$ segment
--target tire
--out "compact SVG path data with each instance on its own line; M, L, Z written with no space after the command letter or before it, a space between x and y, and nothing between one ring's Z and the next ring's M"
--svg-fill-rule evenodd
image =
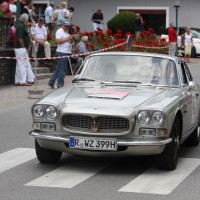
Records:
M52 150L47 149L40 147L39 142L38 144L37 140L35 140L35 149L38 160L42 163L54 163L58 162L61 157L62 153L63 152L59 152Z
M199 145L200 137L200 129L199 131L200 127L198 125L186 141L186 144L190 146L198 146Z
M197 56L196 52L196 48L194 47L192 47L191 53L191 57L194 58L198 57Z
M158 169L168 170L172 170L176 169L177 164L178 160L178 154L180 142L180 129L181 131L180 123L178 118L176 118L173 125L170 136L172 138L172 142L168 144L167 145L162 153L156 157L156 164Z

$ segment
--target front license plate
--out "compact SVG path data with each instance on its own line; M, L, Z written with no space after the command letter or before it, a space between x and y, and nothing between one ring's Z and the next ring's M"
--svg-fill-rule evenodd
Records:
M94 138L76 137L70 137L69 147L72 148L79 149L96 150L112 151L116 151L117 149L117 140L115 139Z

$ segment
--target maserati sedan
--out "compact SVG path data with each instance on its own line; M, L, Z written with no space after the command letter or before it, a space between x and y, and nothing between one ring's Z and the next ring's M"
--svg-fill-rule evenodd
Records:
M62 88L53 90L54 91L36 102L32 107L33 129L30 134L35 140L35 149L38 160L42 163L53 163L58 162L64 152L76 155L97 157L98 156L131 156L154 155L156 164L159 169L172 170L176 168L178 161L178 154L180 146L184 142L191 146L195 146L199 144L200 133L199 124L200 117L199 98L200 87L194 81L187 64L179 58L162 54L127 52L102 52L89 55L85 60L71 83Z

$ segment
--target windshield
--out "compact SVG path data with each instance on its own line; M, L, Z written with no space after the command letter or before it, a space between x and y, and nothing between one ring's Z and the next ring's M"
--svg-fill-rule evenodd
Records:
M171 60L165 58L145 56L133 55L95 55L86 59L84 64L83 69L78 79L82 80L85 79L89 79L98 81L115 82L123 82L132 83L130 82L145 84L165 85L170 86L168 85L176 86L179 84L175 62Z

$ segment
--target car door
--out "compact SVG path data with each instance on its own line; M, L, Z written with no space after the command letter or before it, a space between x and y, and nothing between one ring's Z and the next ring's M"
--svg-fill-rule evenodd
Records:
M192 76L186 64L187 63L181 62L180 64L181 68L181 72L182 78L181 76L182 90L183 98L181 108L182 108L183 118L183 133L185 133L189 131L197 122L197 115L198 117L197 108L197 100L198 98L195 87L191 87L189 83L190 82L194 81L193 80Z

